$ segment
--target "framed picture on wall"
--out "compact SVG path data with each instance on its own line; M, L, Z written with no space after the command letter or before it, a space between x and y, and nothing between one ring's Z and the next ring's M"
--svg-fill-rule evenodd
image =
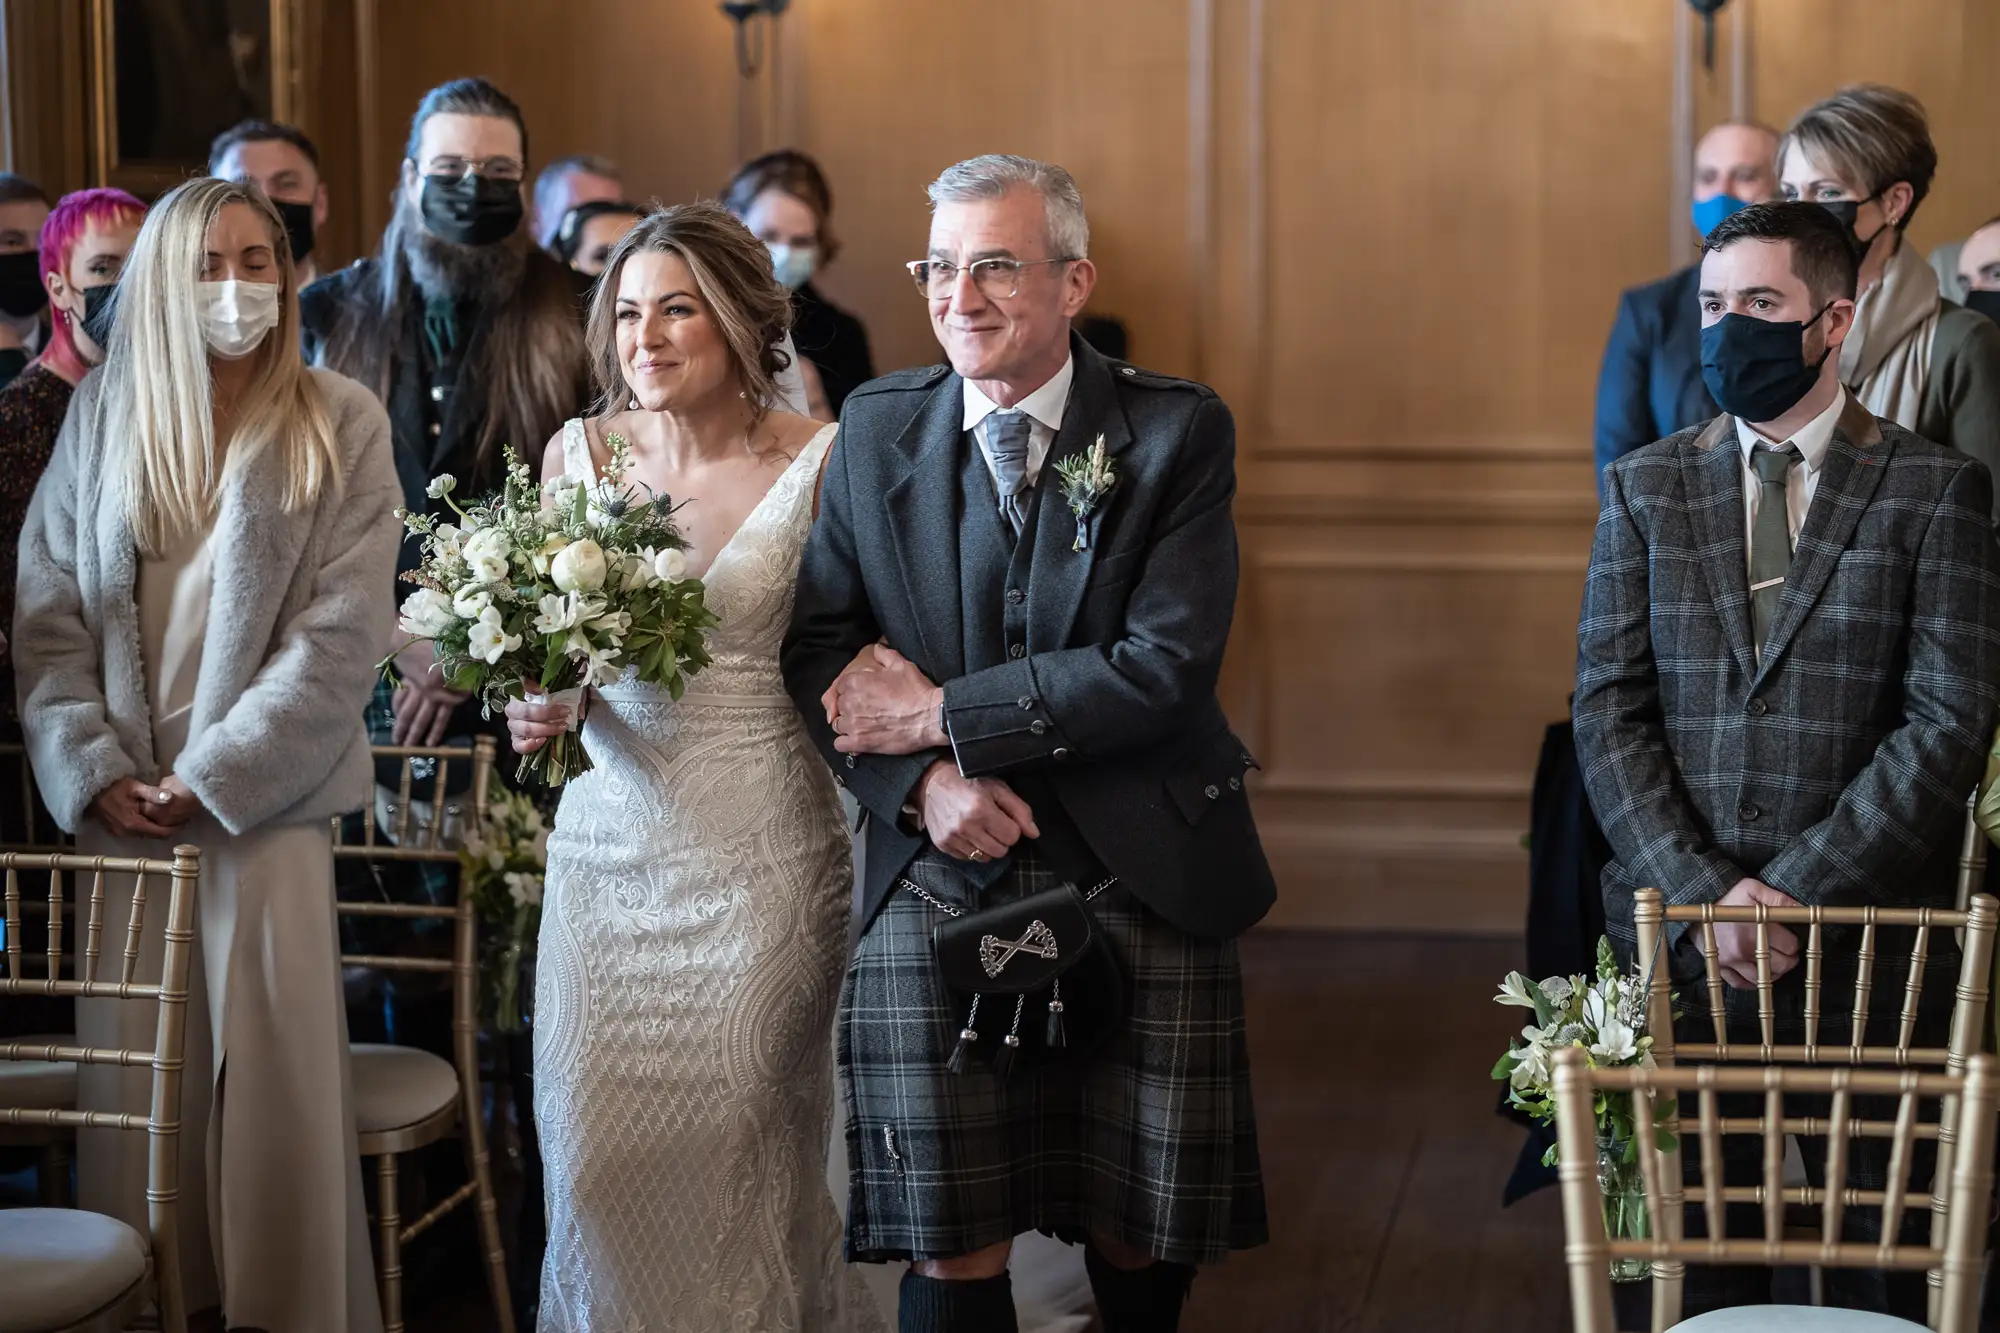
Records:
M124 188L148 200L206 169L209 144L217 134L246 118L293 120L296 61L292 43L294 0L88 0L90 29L89 94L91 112L93 173L99 182Z

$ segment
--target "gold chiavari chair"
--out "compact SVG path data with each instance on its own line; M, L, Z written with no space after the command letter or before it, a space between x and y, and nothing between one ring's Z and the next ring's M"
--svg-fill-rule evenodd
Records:
M69 849L69 842L41 808L26 747L17 742L0 742L0 792L7 793L8 808L0 811L0 851L57 852ZM0 1106L44 1110L73 1110L77 1105L77 1066L69 1061L0 1061ZM70 1168L75 1140L75 1128L64 1124L0 1125L0 1145L39 1148L38 1184L42 1204L53 1207L68 1205ZM73 1032L32 1032L22 1039L42 1046L69 1047L77 1045Z
M2000 904L1986 894L1970 894L1966 910L1691 905L1666 907L1656 889L1641 889L1634 896L1638 956L1649 975L1648 1022L1656 1064L1668 1068L1681 1059L1718 1063L1942 1069L1960 1075L1981 1047L1986 1022ZM1749 1045L1729 1040L1714 926L1724 923L1755 923L1759 1041ZM1686 924L1701 954L1714 1041L1678 1043L1673 1030L1670 980L1663 944L1668 926ZM1963 940L1947 1047L1922 1047L1914 1042L1924 971L1934 931L1955 930ZM1856 928L1856 972L1848 1042L1841 1045L1818 1041L1823 1014L1822 976L1826 927ZM1803 929L1804 1032L1801 1043L1776 1043L1774 989L1769 930L1773 924ZM1868 1044L1879 928L1911 928L1912 950L1892 1044ZM1664 1329L1679 1312L1685 1268L1670 1261L1654 1268L1654 1329ZM1938 1124L1921 1126L1917 1137L1937 1140L1936 1178L1949 1179L1958 1107L1955 1098L1946 1098ZM1668 1224L1677 1239L1683 1230L1678 1198L1682 1165L1678 1146L1670 1155ZM1850 1116L1847 1131L1857 1138L1888 1138L1895 1128L1887 1122ZM1787 1118L1784 1132L1807 1137L1827 1136L1827 1126L1810 1118ZM1932 1241L1939 1244L1944 1234L1943 1196L1933 1195ZM1722 1133L1753 1132L1756 1122L1727 1120ZM1930 1278L1932 1312L1939 1308L1941 1276L1934 1271ZM1677 1109L1669 1107L1665 1124L1675 1130Z
M142 1237L122 1220L68 1209L0 1209L0 1298L9 1330L115 1330L125 1328L153 1298L165 1333L186 1333L186 1314L179 1279L178 1144L186 1010L199 873L198 849L181 845L171 861L20 853L0 853L4 882L6 975L0 979L0 996L61 995L153 1003L158 1010L152 1049L111 1049L0 1041L0 1062L31 1061L152 1068L150 1112L146 1115L44 1108L0 1107L0 1124L143 1131L150 1137L147 1182L148 1236ZM28 976L21 871L47 872L49 882L44 977ZM157 983L141 982L137 975L150 891L161 878L169 884L161 977ZM106 875L133 875L134 889L115 981L99 979L99 965L106 943L118 950L117 925L106 921ZM80 885L89 877L82 943L73 978L64 978L64 874Z
M343 916L451 921L454 933L451 958L342 954L342 966L449 975L452 985L454 1062L414 1048L358 1043L350 1046L361 1156L375 1159L377 1182L377 1270L386 1333L402 1333L402 1248L462 1204L475 1200L482 1255L500 1333L515 1333L484 1126L477 1051L477 924L471 899L461 892L455 906L342 901L336 910ZM496 753L493 739L481 736L472 748L376 746L373 757L398 763L400 777L394 799L381 799L364 819L362 841L344 842L338 820L334 828L334 856L382 862L427 861L457 863L458 842L483 814ZM469 1182L420 1217L405 1225L399 1207L399 1157L443 1138L456 1128L464 1145ZM469 792L457 798L448 795L448 778L453 765L471 774Z
M1557 1055L1555 1081L1567 1263L1575 1333L1614 1333L1608 1265L1615 1258L1643 1259L1655 1268L1698 1263L1925 1270L1938 1274L1937 1301L1928 1326L1938 1333L1973 1333L1977 1326L1986 1214L1993 1181L1993 1140L2000 1081L1993 1057L1979 1053L1954 1072L1720 1066L1590 1069L1585 1052L1573 1046ZM1607 1239L1597 1178L1595 1096L1600 1092L1631 1092L1651 1234L1647 1239ZM1783 1142L1791 1128L1782 1104L1786 1093L1830 1096L1828 1189L1783 1186ZM1677 1157L1654 1147L1653 1125L1677 1122L1681 1092L1696 1093L1702 1169L1699 1192L1709 1236L1688 1241L1671 1222L1683 1204ZM1894 1096L1900 1108L1891 1125L1891 1167L1882 1190L1848 1188L1846 1146L1857 1133L1851 1102L1858 1096ZM1962 1137L1944 1185L1928 1194L1908 1190L1908 1169L1918 1140L1920 1098L1957 1106ZM1726 1186L1721 1166L1720 1140L1731 1133L1760 1135L1764 1147L1762 1180L1755 1186ZM1717 1311L1681 1323L1677 1311L1662 1322L1656 1304L1654 1329L1736 1333L1767 1327L1757 1307ZM1879 1245L1842 1242L1842 1215L1850 1207L1880 1207L1884 1225ZM1904 1212L1925 1207L1946 1225L1928 1246L1898 1245L1896 1238ZM1751 1202L1763 1210L1763 1236L1753 1239L1726 1236L1726 1207ZM1817 1239L1787 1239L1784 1222L1786 1204L1818 1206L1821 1216ZM1748 1121L1727 1120L1718 1113L1719 1093L1761 1093L1764 1115ZM1889 1317L1840 1312L1842 1329L1915 1329L1916 1325Z

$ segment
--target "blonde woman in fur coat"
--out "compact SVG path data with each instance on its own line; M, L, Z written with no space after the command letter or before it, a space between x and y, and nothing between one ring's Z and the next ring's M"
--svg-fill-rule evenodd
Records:
M81 384L23 528L14 636L22 720L39 785L55 817L87 853L164 856L176 842L201 848L201 881L182 1111L182 1257L188 1309L220 1305L225 1325L295 1333L380 1330L362 1206L336 953L329 817L361 806L372 777L361 716L389 637L399 494L384 411L362 387L302 365L292 259L278 214L255 189L206 178L182 185L153 208L126 268L108 361ZM85 1130L78 1154L81 1203L144 1226L144 1138ZM79 1034L86 1044L144 1045L151 1023L131 1003L79 1002ZM145 1111L146 1071L88 1068L79 1087L85 1109Z

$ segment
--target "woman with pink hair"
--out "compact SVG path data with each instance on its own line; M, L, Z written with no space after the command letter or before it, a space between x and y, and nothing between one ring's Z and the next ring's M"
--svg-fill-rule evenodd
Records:
M39 266L50 299L51 333L41 355L0 392L0 631L12 634L18 540L28 504L46 467L75 388L89 370L104 360L112 313L110 298L145 215L145 204L123 190L97 187L63 196L41 231ZM11 649L0 644L0 735L11 740L20 738ZM7 808L20 809L18 799Z

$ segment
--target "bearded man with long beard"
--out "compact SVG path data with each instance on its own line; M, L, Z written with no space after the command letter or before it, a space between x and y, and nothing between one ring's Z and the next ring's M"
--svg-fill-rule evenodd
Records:
M530 454L584 408L588 390L579 289L569 271L534 246L523 221L528 132L519 106L488 80L468 77L441 85L426 94L413 118L394 212L377 252L314 285L301 296L307 358L362 382L380 397L392 421L397 469L410 512L443 511L426 493L435 476L453 474L463 496L497 491L503 477L503 445ZM427 642L399 653L400 685L370 712L376 741L429 746L480 730L476 701L444 685ZM404 541L397 574L416 567L421 552L413 539Z

